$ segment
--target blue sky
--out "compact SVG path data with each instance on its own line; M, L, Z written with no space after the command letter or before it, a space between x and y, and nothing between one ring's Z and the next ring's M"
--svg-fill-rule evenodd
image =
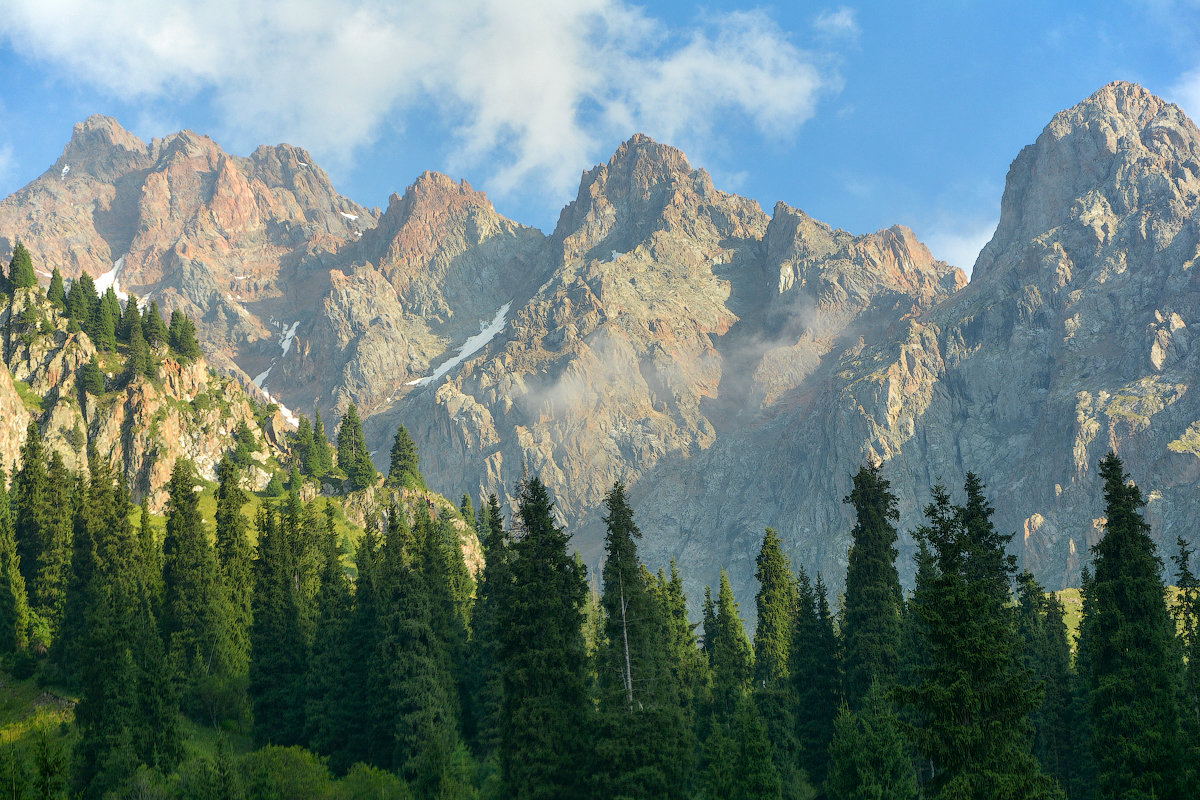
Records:
M995 226L1007 166L1057 112L1076 103L1112 79L1134 80L1200 116L1200 0L1136 2L741 3L635 5L624 0L444 0L438 3L358 2L351 0L0 0L0 195L16 190L55 162L75 123L92 113L107 113L145 139L186 128L209 134L228 150L245 156L259 143L289 142L309 149L344 193L362 204L383 206L426 168L444 171L486 191L502 214L549 231L586 170L638 130L681 148L724 189L752 196L769 212L778 199L855 234L906 223L941 257L966 269Z

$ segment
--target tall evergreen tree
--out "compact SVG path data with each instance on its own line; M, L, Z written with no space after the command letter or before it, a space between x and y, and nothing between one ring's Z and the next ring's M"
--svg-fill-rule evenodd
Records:
M45 514L41 522L41 539L36 559L36 575L30 595L31 609L46 624L53 637L62 625L65 610L67 589L71 574L72 528L75 497L72 489L74 482L59 452L54 450L50 456L50 463L46 473L47 486L51 488L52 500L44 510Z
M1119 458L1111 452L1098 464L1106 501L1105 533L1093 549L1094 571L1085 595L1079 647L1087 668L1088 705L1093 750L1098 770L1096 793L1097 798L1139 798L1183 796L1178 700L1182 667L1176 644L1174 626L1167 609L1159 559L1141 510L1146 503L1139 489L1130 481Z
M168 344L168 331L159 309L157 301L153 299L143 319L143 334L147 345L151 348L158 348Z
M1034 729L1033 752L1045 771L1065 789L1073 784L1074 760L1072 734L1075 728L1072 712L1072 692L1070 668L1070 650L1066 634L1062 605L1054 595L1047 595L1043 588L1027 570L1018 576L1017 628L1023 642L1024 662L1036 679L1042 682L1045 689L1043 703L1030 714Z
M66 310L66 295L62 276L57 266L53 270L47 293L47 298L60 312Z
M172 470L166 514L166 533L163 544L164 558L163 580L164 588L162 627L168 655L178 681L187 687L185 698L194 710L200 710L200 684L211 676L227 676L231 670L228 609L215 555L199 511L194 468L186 459L179 459Z
M982 494L983 484L969 472L966 481L966 505L955 508L943 486L934 487L934 502L925 510L928 523L917 532L931 559L919 573L918 604L928 661L919 671L919 684L909 694L923 723L915 735L922 754L934 765L935 773L928 788L931 797L1047 798L1061 796L1052 779L1045 775L1031 752L1032 728L1028 714L1041 703L1041 692L1023 662L1011 599L1011 582L1016 558L1005 555L1004 546L1011 537L999 534L990 521L993 510Z
M330 757L335 772L344 772L351 764L346 748L351 730L357 721L345 713L349 710L342 696L347 690L346 673L347 659L345 635L350 620L352 601L349 582L342 564L339 538L333 522L333 506L327 502L321 545L322 564L317 602L318 622L308 666L306 693L306 740L313 749Z
M706 645L709 649L713 679L714 709L718 715L730 717L735 713L741 700L749 692L754 666L753 650L745 629L727 574L722 569L715 618L715 628L711 637L706 629Z
M583 607L587 593L585 578L576 562L567 555L567 534L554 523L552 505L545 487L535 476L523 485L520 506L522 536L512 547L511 567L512 583L502 615L501 663L503 672L504 724L499 745L501 772L508 796L516 798L553 798L581 796L589 776L581 774L587 731L586 657L581 629Z
M10 286L14 289L33 287L38 285L36 274L33 267L31 254L22 242L18 240L15 245L13 254L9 264L8 276Z
M801 568L798 572L799 596L799 609L792 652L793 656L791 675L795 699L796 734L800 744L800 762L812 784L819 786L825 780L830 742L839 705L839 666L836 637L826 591L822 578L818 574L815 586L810 582L806 573Z
M357 576L354 587L353 606L345 636L343 671L346 689L341 700L345 715L355 722L347 732L342 753L333 752L331 761L335 768L358 762L380 762L376 755L381 741L390 742L390 731L378 729L374 722L379 710L378 689L374 686L375 656L379 646L382 628L382 615L380 607L380 588L383 581L383 556L377 530L370 524L358 545L355 557Z
M308 460L306 466L306 473L318 479L324 476L332 467L332 454L329 442L321 416L319 406L315 411L315 416L313 426L313 439L312 446L308 454Z
M914 800L919 796L916 776L898 716L882 684L876 679L862 698L858 712L851 712L848 706L843 705L835 721L829 756L829 772L825 784L826 795L832 800Z
M24 650L28 646L29 611L24 579L21 573L8 492L8 480L3 468L0 466L0 655Z
M845 607L843 612L842 641L845 697L851 708L855 708L876 678L887 688L895 680L898 667L902 597L895 561L897 556L895 522L898 518L897 500L876 464L863 465L853 479L853 489L843 501L854 506L856 517L846 577Z
M252 550L247 533L247 521L241 510L248 500L248 494L241 488L241 472L229 457L225 457L218 465L215 519L216 527L215 552L219 569L220 582L226 595L227 627L230 672L235 675L244 675L248 667L252 618L253 563Z
M11 499L17 552L27 591L33 591L36 584L37 568L42 553L46 546L51 508L53 498L46 471L47 461L39 430L36 423L31 421L28 426L25 440L20 451L20 469L14 474Z
M1183 688L1181 704L1181 729L1184 739L1184 763L1190 765L1183 779L1193 785L1200 780L1200 581L1192 570L1191 561L1193 550L1181 535L1177 540L1177 554L1171 557L1175 565L1175 584L1177 588L1177 595L1171 607L1186 664L1183 676Z
M784 796L788 798L797 797L811 788L799 773L800 749L794 712L797 703L791 679L792 650L800 600L798 582L775 530L767 527L756 565L756 576L760 587L756 599L758 622L754 639L754 699L770 739L776 769L781 779Z
M356 406L352 403L348 408L339 427L337 447L338 466L346 473L352 491L364 489L374 484L376 476L376 471L369 454Z
M294 462L301 472L307 474L308 468L309 454L313 446L313 435L311 422L301 413L298 417L297 430L293 440L292 451Z
M93 311L99 302L99 298L94 281L88 273L83 272L73 281L67 296L67 316L82 328L86 328L92 318Z
M638 560L636 540L642 537L625 496L625 486L618 480L606 496L604 586L601 601L606 630L597 652L600 711L600 731L597 743L597 784L613 797L685 797L689 781L687 761L694 748L675 682L667 663L668 622L665 607L658 603L648 574Z
M257 556L254 565L255 581L252 596L253 617L250 642L249 688L253 710L255 739L259 744L294 745L302 742L305 728L304 706L295 700L303 695L306 679L308 653L302 627L298 596L296 559L276 511L267 504L259 515Z
M141 316L136 295L130 294L118 322L117 331L117 337L121 342L129 343L134 329L137 328L140 335L142 326Z
M397 429L390 455L390 466L387 481L389 485L423 487L424 483L419 467L419 453L405 426L401 424ZM339 460L340 458L340 438L339 440Z
M182 358L193 360L201 357L201 350L197 340L195 326L191 319L183 312L177 309L172 314L170 326L167 333L167 337L169 348Z
M471 636L469 683L471 702L467 705L473 712L469 720L471 728L468 732L477 753L482 757L490 756L496 748L502 721L502 680L500 659L502 612L506 604L506 593L510 587L509 546L497 496L493 492L485 505L484 525L478 530L485 557L484 567L478 578Z

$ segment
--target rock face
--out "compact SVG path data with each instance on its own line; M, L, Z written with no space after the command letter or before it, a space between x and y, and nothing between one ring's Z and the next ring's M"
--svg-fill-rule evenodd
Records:
M178 458L190 458L203 478L215 481L215 466L228 448L233 430L243 421L252 431L260 430L247 395L234 380L211 373L204 359L186 363L163 357L153 379L140 376L126 384L109 376L109 390L99 398L84 392L78 380L80 370L98 353L85 333L69 333L67 322L37 289L22 289L0 309L0 332L6 369L0 369L0 454L6 469L16 462L30 422L36 422L46 445L59 453L70 471L85 471L89 446L125 477L136 496L145 496L156 512L165 503L167 481ZM261 488L270 478L264 469L252 467L247 474L254 487ZM259 435L258 463L264 465L271 451L269 437ZM24 398L16 389L23 386Z
M851 517L843 503L851 475L866 459L880 460L901 501L901 530L912 530L936 480L958 487L971 469L989 485L999 528L1012 532L1020 560L1051 587L1074 583L1100 528L1103 505L1092 465L1114 446L1150 498L1149 517L1163 540L1200 529L1200 400L1192 390L1200 364L1189 334L1200 299L1193 267L1200 255L1200 132L1179 110L1134 85L1117 83L1057 116L1011 166L996 235L979 257L970 285L901 226L855 237L780 202L769 217L755 202L720 191L678 151L637 135L584 177L551 236L500 217L482 193L434 172L423 175L380 214L340 197L303 151L283 144L238 159L189 131L146 145L103 117L82 122L57 165L0 205L0 235L27 242L45 271L117 273L123 287L193 313L212 363L302 412L320 403L327 416L357 402L378 464L384 464L397 423L404 422L420 447L425 477L442 494L513 491L526 471L542 476L586 555L599 552L599 503L615 479L630 484L650 561L677 558L694 589L727 565L742 598L753 592L753 560L765 525L777 527L795 559L836 586L843 574ZM0 375L0 409L17 408L22 398ZM4 417L0 454L20 439ZM82 357L63 339L63 364Z

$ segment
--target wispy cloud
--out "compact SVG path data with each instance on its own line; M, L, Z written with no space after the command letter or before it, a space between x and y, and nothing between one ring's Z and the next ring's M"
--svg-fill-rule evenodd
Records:
M821 94L836 91L838 82L822 56L806 51L762 12L737 12L707 17L688 30L674 30L624 0L577 0L568 4L535 0L455 0L438 3L377 3L354 0L182 0L168 4L145 0L9 0L0 33L23 56L52 66L68 79L91 84L122 99L151 105L158 116L175 116L173 103L208 100L220 117L218 136L235 148L285 140L308 147L324 160L346 164L385 129L431 113L453 132L445 154L452 163L494 165L495 190L541 186L561 190L576 181L580 168L596 158L598 144L638 129L683 146L706 150L732 118L768 137L786 137L813 115ZM817 18L815 31L856 31L853 11L839 9Z
M997 223L996 219L970 219L972 220L947 221L927 235L925 242L934 256L962 269L970 276L979 253L995 233Z
M860 33L856 12L850 8L843 6L836 9L821 13L814 19L814 27L818 32L831 37L857 38Z
M1167 97L1181 107L1192 119L1200 124L1200 67L1181 75L1168 91Z

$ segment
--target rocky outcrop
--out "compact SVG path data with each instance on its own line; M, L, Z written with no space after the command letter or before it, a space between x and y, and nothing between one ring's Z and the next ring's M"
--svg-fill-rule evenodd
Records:
M3 339L6 369L0 370L0 454L6 466L16 463L29 422L36 422L47 446L58 452L72 472L86 471L89 448L123 474L137 497L146 496L154 511L162 508L171 471L179 458L191 459L203 479L215 480L215 466L229 448L233 431L242 422L253 432L260 431L250 400L235 380L212 373L204 359L184 363L158 352L159 365L153 378L140 376L128 382L120 378L121 358L116 354L99 354L85 333L69 331L67 322L37 289L21 289L0 311L0 335ZM99 397L84 392L77 379L82 368L95 357L108 372L106 392ZM247 478L258 489L270 479L265 468L275 442L258 432L259 446Z

